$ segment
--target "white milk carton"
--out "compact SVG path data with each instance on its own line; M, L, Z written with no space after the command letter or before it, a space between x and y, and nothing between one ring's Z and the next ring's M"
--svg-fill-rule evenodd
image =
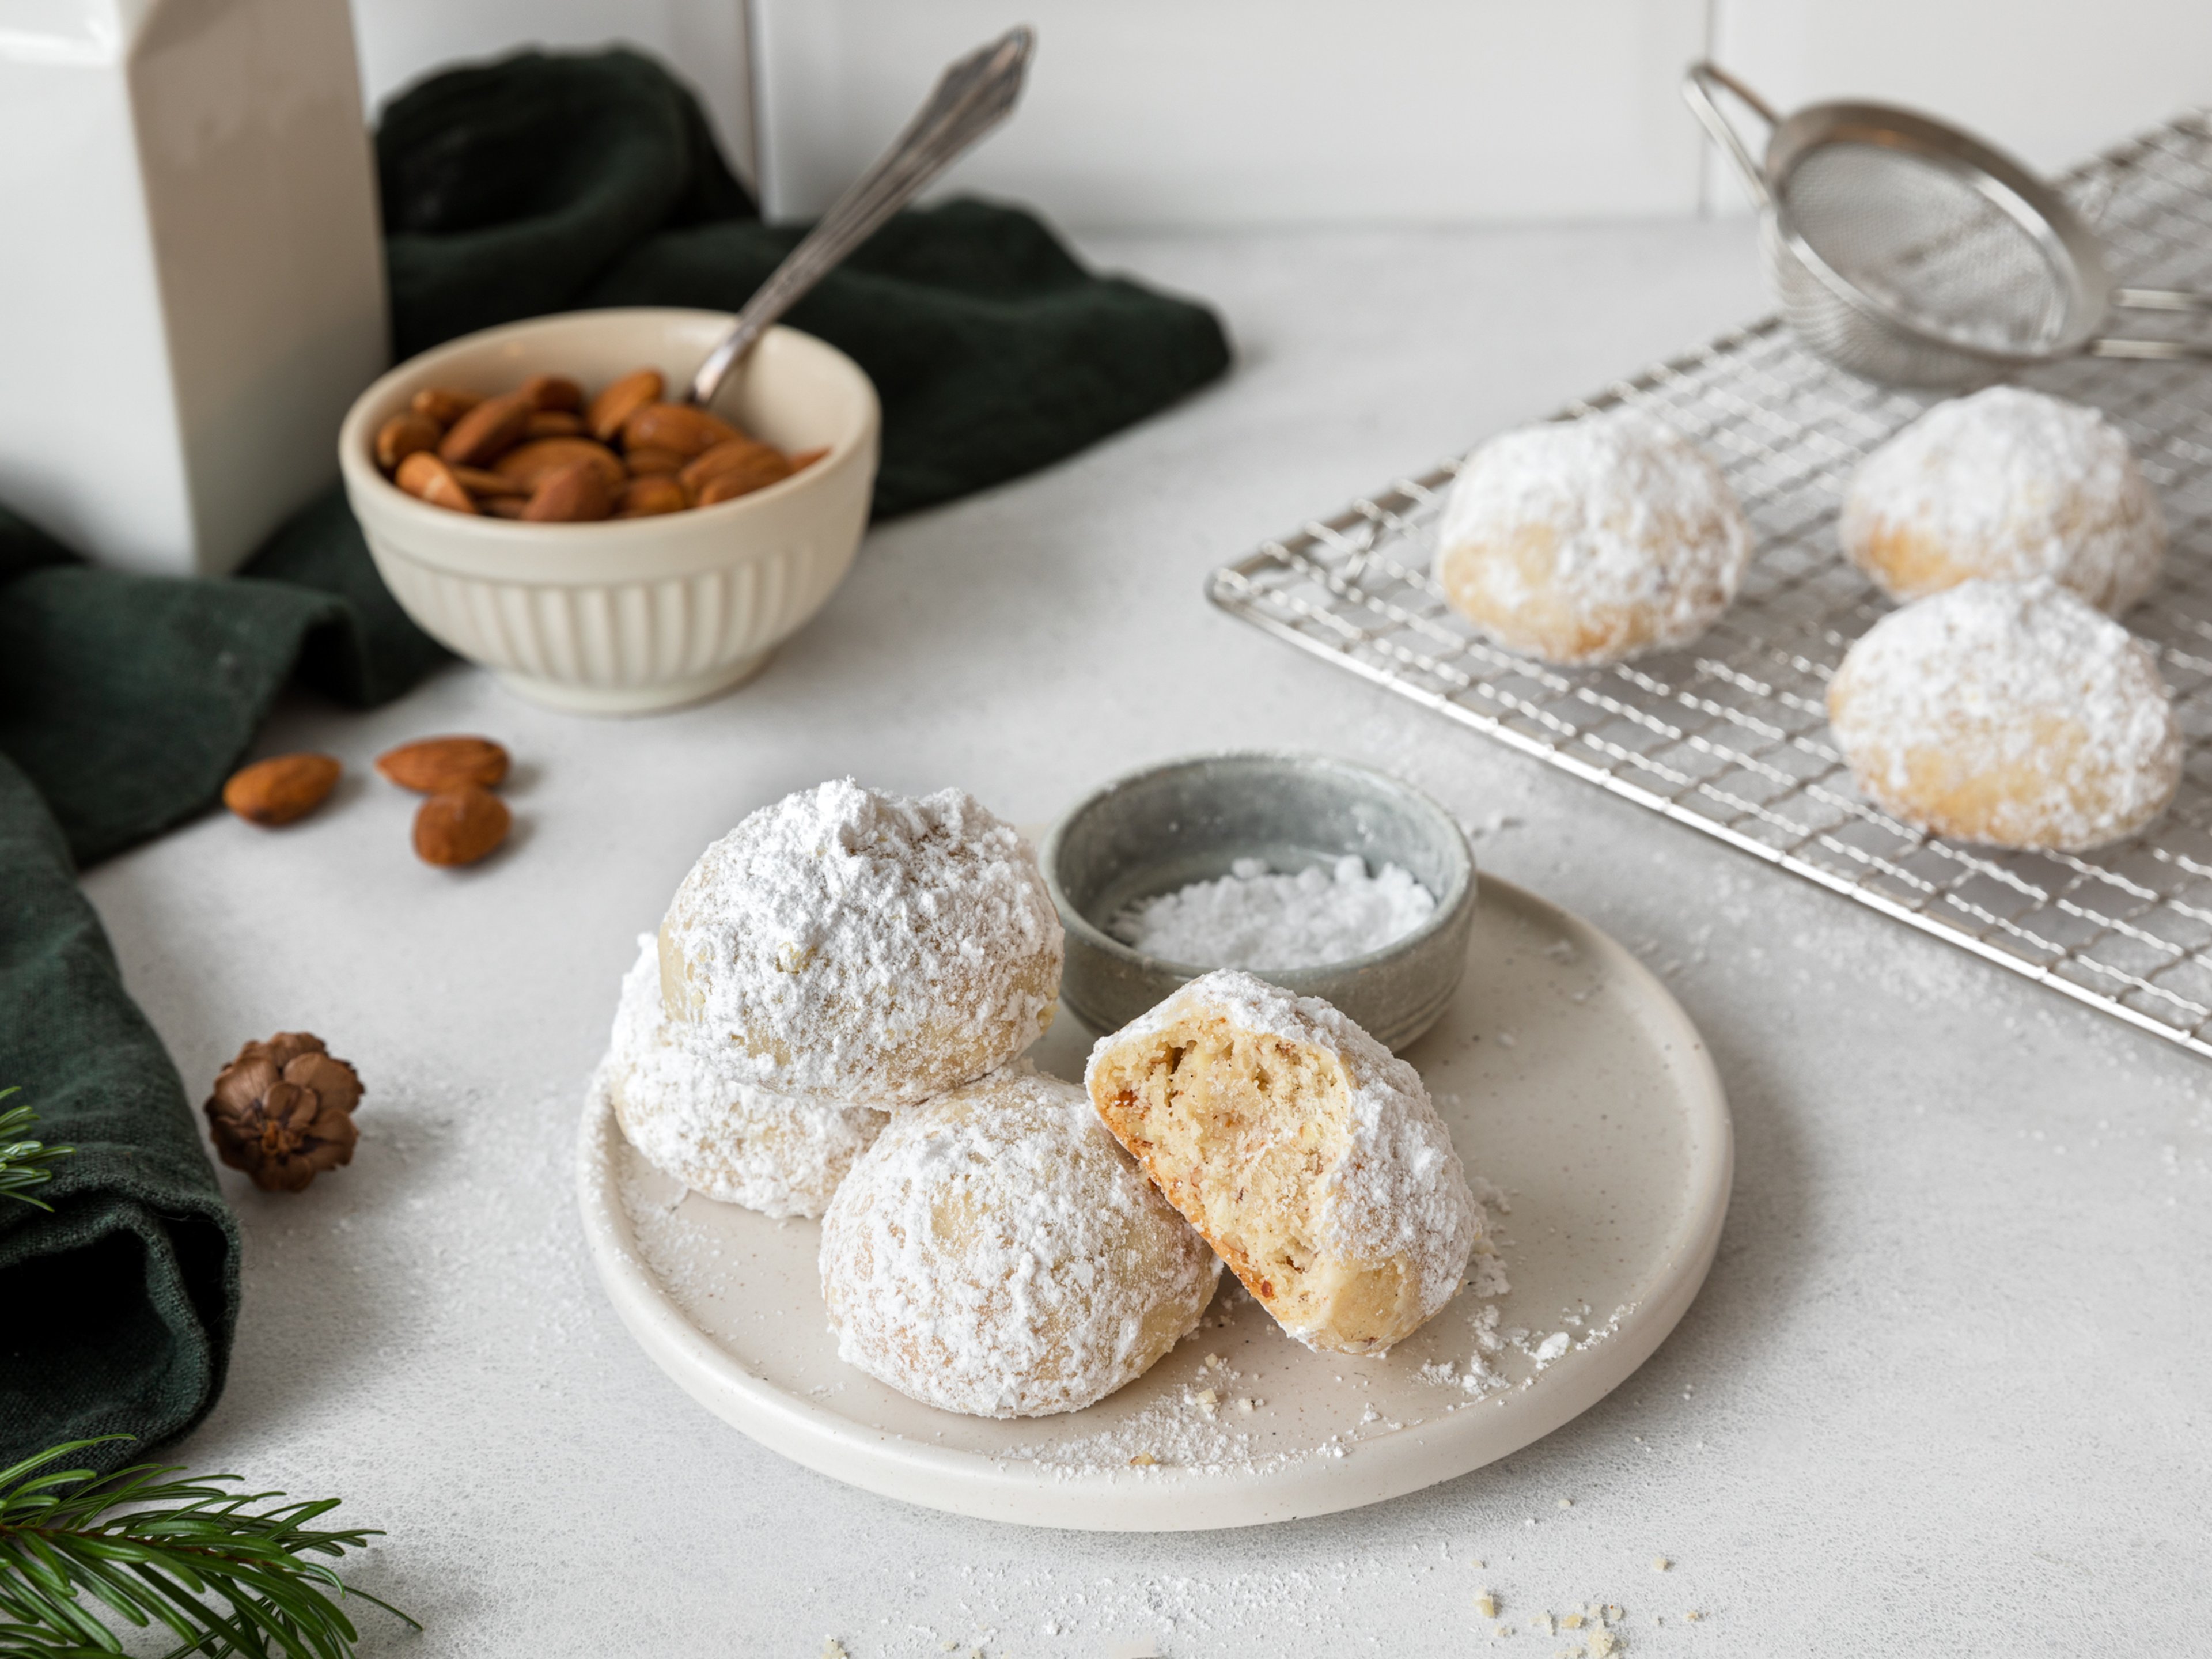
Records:
M349 403L387 363L389 333L373 164L346 0L0 0L0 500L100 563L145 572L219 574L234 568L283 517L336 475L335 435Z

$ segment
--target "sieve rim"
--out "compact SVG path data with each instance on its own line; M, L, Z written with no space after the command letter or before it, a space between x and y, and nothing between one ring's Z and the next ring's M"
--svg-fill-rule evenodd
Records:
M2077 353L2092 339L2109 313L2112 283L2098 240L2059 193L2015 159L1956 127L1899 106L1864 101L1838 101L1806 106L1773 125L1762 167L1769 195L1766 209L1779 243L1836 299L1876 325L1903 337L1917 349L1955 353L2000 369L2033 366ZM2053 338L2035 348L2008 349L1946 332L1838 273L1807 240L1790 206L1790 182L1809 156L1843 143L1897 149L1966 179L2039 243L2064 290L2064 322Z

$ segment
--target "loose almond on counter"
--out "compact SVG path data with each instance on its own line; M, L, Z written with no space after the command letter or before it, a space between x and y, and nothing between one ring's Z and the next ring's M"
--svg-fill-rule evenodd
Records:
M469 784L491 789L505 780L510 767L509 753L495 741L475 735L450 735L417 740L388 750L376 758L374 767L386 780L404 788L428 795Z
M605 386L590 404L586 422L591 434L603 442L613 442L632 415L646 405L658 402L663 396L665 383L659 371L644 368L623 377Z
M464 866L482 860L502 843L511 826L511 814L502 799L476 785L465 785L427 798L416 814L413 833L414 848L422 860L437 866Z
M440 426L427 416L411 410L393 416L380 428L374 442L377 464L387 472L394 471L407 455L435 448L443 434Z
M267 828L289 824L313 810L328 797L342 773L341 763L328 755L304 752L267 758L242 769L228 779L222 793L224 805L240 817Z

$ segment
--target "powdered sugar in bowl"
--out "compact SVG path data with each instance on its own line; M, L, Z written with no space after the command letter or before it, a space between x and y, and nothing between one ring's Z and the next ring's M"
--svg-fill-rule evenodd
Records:
M1458 823L1429 797L1378 771L1331 757L1260 752L1199 757L1150 768L1109 783L1063 817L1044 844L1041 861L1067 938L1060 1000L1066 1010L1097 1030L1115 1030L1212 967L1241 966L1285 988L1327 999L1395 1051L1410 1045L1443 1012L1463 972L1477 888L1473 856Z

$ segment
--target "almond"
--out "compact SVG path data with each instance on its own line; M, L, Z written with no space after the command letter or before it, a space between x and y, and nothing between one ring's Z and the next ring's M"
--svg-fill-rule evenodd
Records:
M830 453L829 448L823 447L793 453L789 458L791 470L794 472L802 471L824 458Z
M530 398L535 409L541 411L578 411L583 405L583 390L576 381L563 376L540 374L531 377L521 388L522 393Z
M624 448L657 447L671 449L688 458L696 456L714 446L742 436L733 427L708 411L687 405L660 402L647 404L631 415L622 428Z
M481 513L484 515L520 520L526 508L528 497L516 494L486 497L481 505Z
M236 771L225 783L222 797L226 806L240 817L268 828L289 823L311 811L328 797L342 773L342 765L336 758L320 753L296 753L264 759Z
M455 466L451 469L455 479L474 497L526 495L528 486L497 471L464 466Z
M409 454L435 448L442 434L439 426L425 416L410 410L392 417L378 430L373 447L377 464L388 476Z
M665 389L665 380L658 370L641 368L605 386L591 403L586 422L593 437L611 444L635 411L661 398Z
M408 456L400 463L394 481L401 489L432 505L465 514L475 514L475 503L450 466L432 452L423 451Z
M661 473L633 479L625 486L617 499L614 516L620 518L637 518L684 511L690 506L690 500L682 483L674 477Z
M790 476L791 464L779 450L741 436L716 445L698 455L684 467L679 477L685 487L702 506L750 492Z
M606 519L613 509L614 490L601 471L588 461L580 461L547 474L538 482L521 514L522 520L534 522L580 522Z
M627 477L622 460L610 449L589 439L575 437L553 437L532 441L506 453L494 469L525 493L533 490L544 477L569 465L583 463L598 471L611 492L619 488Z
M498 786L507 775L510 762L507 751L498 743L480 736L454 735L421 739L393 749L376 757L375 769L391 782L416 793L429 794L470 785L488 788Z
M473 864L493 852L505 840L512 823L509 809L501 799L477 785L465 785L430 796L419 808L413 827L413 846L419 858L433 866L456 866Z
M410 401L413 410L435 422L442 428L447 428L484 400L480 394L447 388L428 387L417 392Z
M584 422L578 415L565 411L541 410L532 414L525 424L524 435L526 441L546 437L581 435L585 430Z
M626 468L633 477L679 472L686 463L686 458L674 450L652 447L627 449L623 458Z
M438 449L441 458L452 465L486 465L520 441L534 405L520 392L486 399L461 416L447 431Z

